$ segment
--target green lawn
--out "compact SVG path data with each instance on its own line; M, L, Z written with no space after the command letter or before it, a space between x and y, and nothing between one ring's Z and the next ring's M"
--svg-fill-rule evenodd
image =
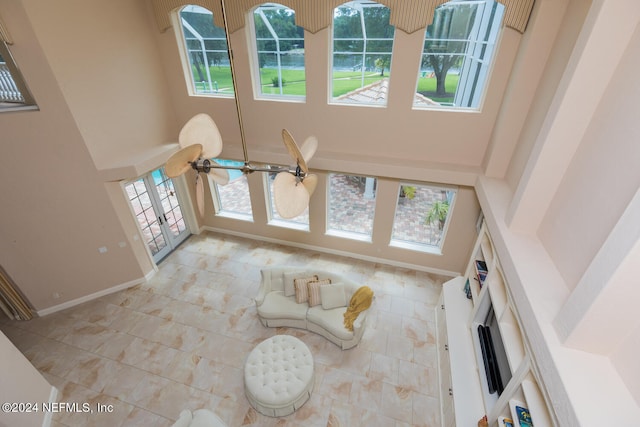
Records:
M361 72L337 71L332 74L333 82L333 97L337 97L361 87ZM306 94L305 70L282 69L282 77L285 82L283 89L284 95L295 95L302 96ZM211 66L210 71L212 80L217 82L219 91L233 92L232 80L229 67ZM261 68L262 94L279 94L279 88L273 86L272 79L277 76L277 70L273 68ZM426 95L437 102L451 102L458 83L459 75L448 75L445 85L447 93L452 95L442 98ZM419 77L417 92L432 93L436 91L436 78ZM388 76L382 77L376 72L365 74L364 84L368 85ZM196 87L200 90L206 88L206 84L196 82ZM198 79L198 74L194 73L195 78Z

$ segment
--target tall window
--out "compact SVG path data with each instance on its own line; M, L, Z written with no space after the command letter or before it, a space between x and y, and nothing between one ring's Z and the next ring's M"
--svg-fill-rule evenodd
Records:
M455 189L419 185L408 183L400 183L399 192L391 238L391 245L415 250L426 251L440 250L442 245L452 209L455 195Z
M327 234L360 240L370 241L372 237L375 207L376 178L331 173L329 177L328 212L327 219Z
M248 185L247 176L240 171L236 170L228 170L230 179L227 185L219 185L209 178L209 185L212 190L212 194L216 215L234 218L243 220L252 221L253 217L250 194ZM221 159L214 159L217 163L227 166L242 166L244 163L240 161Z
M309 231L309 210L308 206L301 215L290 219L285 219L280 216L275 208L273 189L273 182L278 172L270 172L264 174L265 180L265 186L267 198L268 217L269 217L268 223L272 225L300 230Z
M281 5L272 3L267 3L255 8L253 15L256 53L257 57L254 63L257 67L258 94L263 95L290 96L304 97L306 93L305 62L304 53L304 29L295 24L295 12L291 9Z
M35 101L28 90L25 82L12 57L7 45L4 41L0 40L0 111L12 110L25 107L35 106Z
M185 64L189 70L190 86L193 93L199 95L226 96L234 96L233 84L229 62L227 42L224 29L214 25L212 12L199 6L191 5L184 7L180 12L179 16L186 56Z
M352 1L337 7L334 11L333 25L332 72L331 90L333 102L344 103L377 104L386 105L389 75L390 77L394 34L394 27L389 24L390 9L380 4L369 1Z
M452 0L436 8L433 22L426 30L421 63L417 86L417 92L414 102L414 107L479 108L488 78L505 7L493 0Z

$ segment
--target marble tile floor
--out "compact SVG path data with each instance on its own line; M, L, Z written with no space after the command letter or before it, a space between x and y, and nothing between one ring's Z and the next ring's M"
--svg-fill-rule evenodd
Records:
M54 413L52 426L171 426L182 409L210 408L230 426L397 426L440 426L440 415L435 338L435 308L441 285L448 278L422 272L230 236L205 233L191 237L159 265L159 271L146 283L51 315L25 322L0 320L0 329L59 392L57 401L113 405L113 413ZM261 266L282 264L332 270L370 286L376 294L362 342L355 348L344 351L316 333L291 328L265 328L257 318L253 298L258 291ZM243 389L243 366L246 356L257 343L276 334L291 334L305 342L313 353L316 378L312 397L300 410L286 417L270 418L257 413L248 403Z

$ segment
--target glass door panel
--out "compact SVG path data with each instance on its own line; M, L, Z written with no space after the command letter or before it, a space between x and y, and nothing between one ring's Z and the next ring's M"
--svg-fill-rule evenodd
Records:
M172 179L168 178L162 168L155 171L151 174L160 205L162 208L162 218L168 229L171 241L173 239L175 245L179 244L189 234L185 223L176 192Z
M125 185L126 191L135 216L141 228L142 234L155 262L158 262L167 255L184 240L188 237L190 233L186 226L179 203L177 194L172 180L165 175L164 169L160 168L140 178Z

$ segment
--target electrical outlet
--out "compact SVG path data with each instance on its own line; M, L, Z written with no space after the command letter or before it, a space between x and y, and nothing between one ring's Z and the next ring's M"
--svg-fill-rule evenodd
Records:
M101 246L103 247L99 247L98 250L102 254L107 252L107 247L105 246Z
M52 298L55 299L59 299L61 296L61 294L57 292L53 292L55 293L52 293Z
M122 248L126 247L127 245L128 244L124 241L120 241L118 244L119 247Z

